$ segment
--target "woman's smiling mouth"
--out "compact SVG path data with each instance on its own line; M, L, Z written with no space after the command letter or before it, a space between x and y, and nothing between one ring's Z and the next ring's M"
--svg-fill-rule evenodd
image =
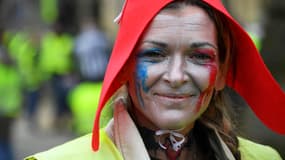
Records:
M180 94L182 93L176 94L172 94L174 93L168 94L161 93L158 93L154 94L154 96L163 101L168 101L177 102L175 103L185 101L194 96L195 95L187 94Z

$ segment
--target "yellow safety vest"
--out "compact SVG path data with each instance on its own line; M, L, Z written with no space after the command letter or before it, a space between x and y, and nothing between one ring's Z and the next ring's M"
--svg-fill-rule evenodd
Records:
M23 96L22 98L21 80L20 76L15 68L16 67L6 65L0 63L0 116L11 117L15 117L20 113L22 101Z
M44 35L44 36L41 43L41 47L39 55L39 66L42 71L47 74L56 74L63 75L68 73L72 70L73 66L72 52L73 50L73 37L70 35L66 33L59 35L53 32L49 32Z
M101 128L100 135L100 149L96 152L92 151L91 144L91 140L92 134L89 134L54 148L44 152L39 153L25 159L26 160L123 160L123 157L105 131ZM252 142L248 140L242 138L238 138L240 145L239 149L241 152L241 160L283 160L280 156L273 148Z
M100 91L101 93L102 82L81 82L81 83L71 90L68 96L68 100L73 116L73 121L75 132L79 135L84 135L89 133L92 132L92 129L95 116L95 112L94 111L98 105L99 101ZM109 121L112 117L113 116L112 107L108 107L106 106L102 112L101 115L100 122L100 126L104 127Z
M123 160L122 156L121 155L114 144L103 129L100 132L100 150L96 152L93 151L91 147L91 140L92 134L88 134L84 136L54 148L49 150L48 151L39 153L25 159L26 160Z
M14 36L10 35L10 39L11 39L7 45L8 45L8 52L13 60L15 61L16 65L17 68L22 79L22 83L24 88L30 90L34 90L38 88L41 82L43 75L37 64L37 47L32 43L31 38L27 33L23 32L16 32Z

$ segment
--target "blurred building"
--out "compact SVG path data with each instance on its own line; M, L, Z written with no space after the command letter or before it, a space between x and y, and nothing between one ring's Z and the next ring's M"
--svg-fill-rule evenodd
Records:
M91 15L95 17L98 20L96 20L100 27L101 28L105 31L110 38L110 39L114 39L116 34L117 28L117 26L113 21L115 18L120 12L123 5L123 0L78 0L77 2L79 7L78 11L80 19L84 18L82 17L87 17Z

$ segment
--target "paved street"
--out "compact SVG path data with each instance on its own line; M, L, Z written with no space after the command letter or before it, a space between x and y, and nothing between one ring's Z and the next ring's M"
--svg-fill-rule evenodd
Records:
M23 120L20 120L15 124L16 126L14 130L13 140L15 153L15 158L16 160L20 160L27 156L28 155L41 151L45 150L53 146L60 144L73 138L74 137L70 134L66 133L46 132L43 130L35 130L33 131L29 130L27 122Z
M19 119L15 121L13 128L13 143L15 155L15 160L20 160L27 156L37 152L45 150L50 148L56 145L61 144L69 140L74 138L74 135L70 131L66 129L68 127L62 127L62 130L55 130L52 125L54 120L53 111L51 105L43 105L46 107L40 107L37 115L36 122L38 123L38 127L32 126L22 115Z

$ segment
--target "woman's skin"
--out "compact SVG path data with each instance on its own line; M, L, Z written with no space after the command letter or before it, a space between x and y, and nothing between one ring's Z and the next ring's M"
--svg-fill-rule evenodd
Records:
M135 119L139 125L155 130L163 129L176 130L184 135L189 132L198 118L207 108L215 90L221 90L224 86L224 80L219 67L217 41L217 34L215 25L206 12L202 9L196 6L186 6L181 9L166 9L161 11L153 20L148 29L144 34L135 51L137 60L134 74L129 83L128 87L134 106L133 110Z

